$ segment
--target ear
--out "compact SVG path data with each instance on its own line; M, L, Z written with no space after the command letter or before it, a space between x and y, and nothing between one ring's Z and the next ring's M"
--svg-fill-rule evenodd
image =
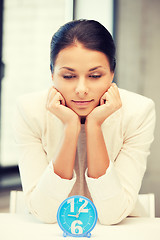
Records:
M51 72L52 84L54 87L54 77L52 72Z
M111 84L114 80L114 72L111 72Z
M51 64L50 63L50 67L52 82L53 80L53 68Z

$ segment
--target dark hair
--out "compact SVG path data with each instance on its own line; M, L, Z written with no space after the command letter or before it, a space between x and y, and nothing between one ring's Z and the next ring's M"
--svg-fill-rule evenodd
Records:
M115 53L115 45L112 37L108 30L102 25L98 22L94 20L90 20L82 19L81 20L77 20L69 22L59 28L59 29L53 36L51 41L50 50L50 66L52 73L54 69L54 65L59 52L63 49L74 44L77 41L81 43L84 47L92 50L96 50L104 53L108 58L110 65L110 70L114 72L116 64Z

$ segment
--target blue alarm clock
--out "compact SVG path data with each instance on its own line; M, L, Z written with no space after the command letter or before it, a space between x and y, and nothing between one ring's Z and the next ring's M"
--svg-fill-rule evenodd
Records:
M93 202L87 198L83 196L76 195L65 199L60 205L57 212L57 221L60 227L63 231L63 236L65 237L69 236L78 237L91 237L91 233L90 233L95 226L98 218L97 211L95 206Z

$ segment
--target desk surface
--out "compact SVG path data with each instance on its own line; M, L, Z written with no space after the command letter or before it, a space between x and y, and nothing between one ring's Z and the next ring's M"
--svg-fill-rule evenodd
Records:
M55 224L44 224L38 221L30 215L24 215L12 214L0 213L0 239L5 240L64 240L68 240L77 239L84 240L88 239L83 237L84 238L69 237L65 238L62 236L62 232L57 223ZM127 240L160 240L160 218L127 218L119 224L110 226L105 226L98 223L93 230L92 233L91 239L102 240L122 240L120 239Z

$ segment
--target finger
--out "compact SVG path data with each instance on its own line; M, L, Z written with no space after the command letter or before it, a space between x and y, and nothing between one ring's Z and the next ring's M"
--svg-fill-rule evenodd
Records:
M114 82L112 82L111 85L113 87L117 87L116 83Z
M122 105L121 97L119 91L119 90L116 84L114 83L113 82L111 89L111 93L115 95L114 96L113 100L112 100L116 107L117 105L119 109Z
M57 90L52 86L49 90L47 98L50 99L54 97L57 92Z
M114 98L116 94L112 86L108 89L107 93L108 91L108 94Z
M117 86L116 84L113 88L114 90L116 99L119 100L121 99L118 87Z
M115 84L117 83L112 83L111 88L112 86L113 91L119 94L119 90L117 85Z
M113 82L108 90L109 91L111 91L116 92L117 88L117 85L114 83Z
M55 106L59 106L61 103L61 96L59 92L57 92L52 101Z
M53 85L49 90L48 95L48 96L53 92L55 92L56 94L57 91Z
M61 96L63 95L59 93L60 95L60 100L62 105L65 106L65 100L63 96Z
M52 100L57 92L52 86L49 90L46 103L46 104L47 109L49 105Z
M107 104L112 102L112 98L113 98L110 93L106 92L102 97L103 104Z
M59 95L61 99L60 98L61 104L65 106L65 100L61 93L53 86L52 87L50 91L50 95L51 99L53 97L58 93L61 95Z
M114 83L112 83L112 84L108 91L114 98L119 99L120 97L119 91L117 85Z
M60 105L66 106L65 105L65 100L61 94L60 92L57 92L52 101L52 102L56 107Z
M105 104L106 98L106 94L107 93L103 94L100 100L100 105L101 105Z
M114 83L112 83L108 90L106 90L108 91L104 93L100 100L100 105L102 105L106 103L107 100L108 102L109 98L110 100L112 96L113 100L116 98L116 100L119 96L119 91L117 85ZM118 93L118 97L117 95Z

